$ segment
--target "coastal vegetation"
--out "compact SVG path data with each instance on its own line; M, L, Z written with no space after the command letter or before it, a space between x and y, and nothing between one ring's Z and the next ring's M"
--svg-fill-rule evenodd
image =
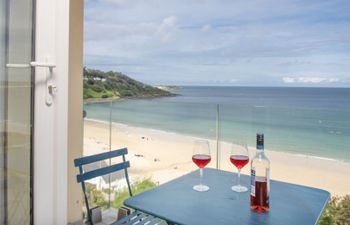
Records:
M101 191L97 190L96 185L94 185L87 183L86 187L86 191L89 201L90 206L94 207L97 206L101 207L101 208L105 209L107 208L109 204L107 195L108 197L109 190L105 189ZM148 178L149 179L142 179L144 180L134 182L131 186L132 192L135 195L140 193L151 189L157 186L152 180ZM111 206L114 208L119 208L123 206L123 202L128 198L130 197L129 194L127 187L123 189L119 190L114 193L115 198L111 200Z
M157 186L152 180L148 178L141 181L135 182L132 186L132 193L135 195L154 188ZM129 194L128 190L126 188L122 190L117 192L114 200L112 204L112 206L116 208L120 208L125 200L130 197Z
M349 225L350 223L350 195L347 195L343 197L332 197L329 202L324 212L321 217L319 222L318 225Z
M158 97L177 96L167 90L151 86L135 80L122 73L112 71L106 72L94 69L84 68L83 77L84 75L84 84L83 96L84 100L89 99L95 99L118 98L151 98Z

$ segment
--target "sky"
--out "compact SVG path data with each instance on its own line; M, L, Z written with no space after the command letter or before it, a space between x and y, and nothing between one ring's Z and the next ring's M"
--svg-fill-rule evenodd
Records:
M350 87L350 0L182 0L85 0L84 51L84 62L85 66L106 71L112 70L122 72L135 79L154 85L204 85L227 86L273 86Z

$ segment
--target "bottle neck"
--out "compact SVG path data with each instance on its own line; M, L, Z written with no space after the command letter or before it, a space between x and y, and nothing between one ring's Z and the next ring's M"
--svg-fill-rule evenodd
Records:
M262 145L257 145L256 149L256 153L259 154L263 153L264 151L264 146Z

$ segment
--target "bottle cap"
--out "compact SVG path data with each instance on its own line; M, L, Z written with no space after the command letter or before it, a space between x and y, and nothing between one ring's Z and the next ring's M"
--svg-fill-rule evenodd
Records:
M262 133L257 133L257 148L259 149L263 149L264 143L264 134Z

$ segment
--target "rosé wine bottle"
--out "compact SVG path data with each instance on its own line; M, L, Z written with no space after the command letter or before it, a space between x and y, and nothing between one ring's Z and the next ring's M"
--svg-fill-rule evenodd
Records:
M258 132L257 137L257 145L256 149L257 149L255 157L251 161L251 198L250 208L254 211L260 213L264 213L269 211L270 204L269 200L270 190L270 176L269 178L270 170L270 162L264 153L264 134Z

